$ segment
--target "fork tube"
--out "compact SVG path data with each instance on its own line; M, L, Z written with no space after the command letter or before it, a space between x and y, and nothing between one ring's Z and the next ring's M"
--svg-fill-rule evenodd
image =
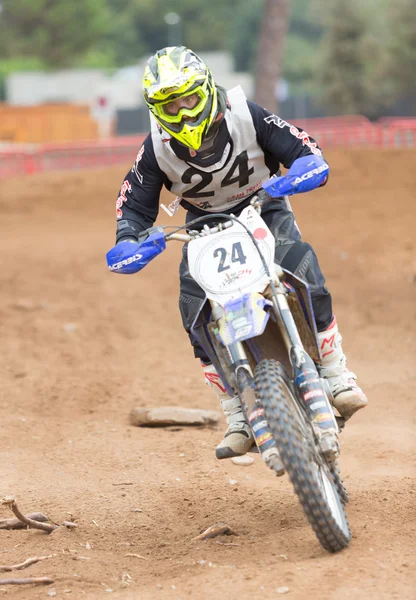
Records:
M231 361L231 368L236 371L239 366L244 365L251 373L251 369L242 343L241 342L237 342L231 344L227 346Z
M236 342L227 346L231 361L230 368L234 371L236 384L240 397L244 414L247 422L252 412L257 406L254 391L254 382L253 373L243 346L242 342Z
M271 455L276 453L276 442L270 430L264 415L264 410L261 404L256 398L253 374L242 343L238 342L227 347L233 360L232 368L235 370L235 375L237 387L242 407L246 420L250 425L255 441L257 447L264 461L267 465Z

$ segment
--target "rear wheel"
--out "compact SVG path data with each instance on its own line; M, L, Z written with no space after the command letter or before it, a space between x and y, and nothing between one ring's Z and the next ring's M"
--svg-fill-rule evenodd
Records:
M351 535L343 501L340 497L337 477L341 482L338 471L336 474L321 455L317 446L310 422L293 395L288 383L286 374L281 364L273 360L263 360L257 366L254 374L256 393L263 407L268 424L276 442L282 462L290 478L303 509L321 545L329 552L337 552L345 548L349 543Z

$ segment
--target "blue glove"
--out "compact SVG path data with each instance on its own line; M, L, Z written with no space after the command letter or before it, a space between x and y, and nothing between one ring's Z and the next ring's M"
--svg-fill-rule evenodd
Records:
M329 171L329 166L322 157L315 155L301 157L294 162L285 176L279 177L274 176L263 184L263 188L271 197L275 198L286 195L291 195L310 191L322 185L326 181Z

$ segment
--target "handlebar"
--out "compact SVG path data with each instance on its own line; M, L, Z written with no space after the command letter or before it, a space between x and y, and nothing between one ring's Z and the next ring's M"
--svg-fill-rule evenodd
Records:
M219 224L213 227L209 227L206 223L201 230L190 230L188 234L175 233L175 232L165 235L165 242L172 240L180 241L185 243L197 238L217 233L232 226L234 222L231 220Z
M217 233L233 226L235 219L233 214L234 219L227 220L209 228L208 224L204 224L203 228L199 230L188 230L187 234L173 232L165 235L165 242L172 240L180 241L185 243L195 239ZM263 189L261 189L254 195L253 195L250 201L250 205L253 206L260 214L262 206L266 203L275 199ZM213 213L212 218L220 215L217 213ZM188 224L191 225L199 220L198 218L194 221ZM211 215L207 215L202 218L205 219Z
M167 241L174 240L185 243L198 238L210 235L231 227L237 220L235 216L222 213L209 213L205 216L198 218L177 229L171 233L165 234L163 227L151 227L140 235L137 241L131 240L121 241L107 253L107 263L110 271L122 273L134 273L143 268L151 260L165 249ZM256 211L260 212L265 202L288 195L308 191L324 184L327 178L329 167L321 156L308 156L301 157L294 162L285 176L274 176L264 183L251 199L250 203ZM204 221L210 217L225 220L210 228L206 223L198 231L189 228ZM182 229L186 229L187 233L178 233Z

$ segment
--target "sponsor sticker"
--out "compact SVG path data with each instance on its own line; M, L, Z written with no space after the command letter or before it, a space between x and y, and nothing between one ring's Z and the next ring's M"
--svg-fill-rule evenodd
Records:
M143 144L137 155L135 163L132 168L130 172L135 173L140 183L143 183L143 177L142 173L138 170L138 164L141 160L143 156L145 149Z
M322 156L322 151L318 148L316 143L311 141L308 134L304 131L299 131L295 126L291 125L290 128L290 133L294 136L302 141L302 145L309 147L312 152L316 155Z
M309 147L312 152L316 155L322 156L322 151L318 148L316 143L311 141L309 135L304 131L300 131L294 126L279 117L275 115L270 115L263 120L267 123L274 125L281 129L288 127L291 134L298 139L301 140L303 145Z
M261 408L254 410L250 415L249 420L250 422L254 420L259 417L263 417L264 415L264 409L262 408Z
M264 420L252 426L252 428L253 432L257 432L261 429L263 428L267 428L267 421Z
M133 256L118 262L108 267L110 271L115 271L120 269L123 267L138 261L142 258L142 254L136 254Z
M226 388L225 387L222 383L220 376L218 373L213 373L205 372L205 377L208 383L208 385L212 385L217 387L219 388L221 392L225 393L226 392Z
M272 434L269 432L266 433L262 434L257 437L256 435L256 439L257 445L259 446L265 443L271 439L272 439Z
M120 190L120 194L119 195L116 202L116 212L117 218L122 218L123 214L121 208L123 204L127 200L126 193L130 193L132 190L130 183L126 180L125 180L122 185Z
M325 171L329 170L329 166L325 163L325 164L311 170L296 178L294 184L298 184L309 179L315 175L317 175Z
M314 423L321 423L329 421L333 422L333 418L331 414L329 413L321 413L323 414L318 414L313 420Z
M324 401L318 401L314 402L309 406L310 410L316 410L320 408L325 408L326 406L326 402Z
M273 124L278 127L282 129L287 126L288 127L290 127L290 124L288 122L273 114L265 118L264 121L269 124Z
M320 389L316 389L314 390L310 390L310 391L303 394L303 398L305 401L318 396L322 396L324 395L322 390Z

